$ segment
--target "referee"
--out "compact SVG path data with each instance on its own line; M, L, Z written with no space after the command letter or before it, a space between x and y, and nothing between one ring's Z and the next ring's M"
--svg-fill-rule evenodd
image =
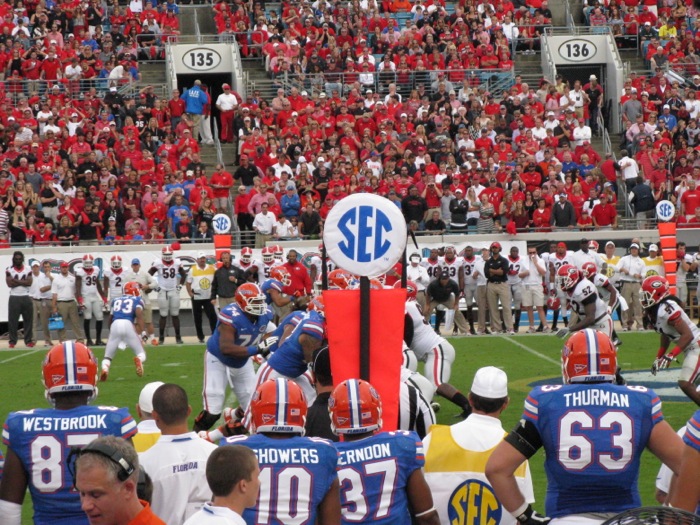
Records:
M505 330L510 334L514 334L511 310L511 294L509 285L507 283L507 276L509 268L509 263L507 259L501 255L501 245L497 242L493 242L490 246L490 251L491 257L485 262L484 271L487 281L487 296L488 306L491 316L491 331L494 333L501 331L501 327L505 324ZM501 310L499 313L499 299L501 304Z
M211 300L211 296L214 277L216 270L213 265L207 264L207 258L205 252L199 252L197 255L196 264L191 267L186 280L186 287L189 295L192 300L192 309L197 336L200 343L204 343L204 334L202 324L202 310L208 318L211 332L213 334L216 327L217 319L216 312Z

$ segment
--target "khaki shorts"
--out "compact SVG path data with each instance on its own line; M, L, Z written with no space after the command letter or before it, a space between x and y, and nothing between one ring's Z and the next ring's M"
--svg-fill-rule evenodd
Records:
M151 324L153 320L152 311L152 306L149 304L144 307L143 315L144 321L147 324Z
M523 285L522 290L522 298L521 305L524 307L540 307L544 306L544 293L543 288L541 284L537 284L535 285Z

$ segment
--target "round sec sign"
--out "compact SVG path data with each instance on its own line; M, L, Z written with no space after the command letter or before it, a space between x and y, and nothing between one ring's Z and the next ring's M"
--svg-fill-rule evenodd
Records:
M219 213L214 216L212 220L212 225L213 229L216 234L225 234L229 232L232 226L231 218L227 214Z
M665 222L672 220L675 214L675 206L671 201L667 200L663 200L658 202L656 206L656 212L658 220Z
M323 238L328 255L338 266L354 274L362 276L377 276L387 272L399 261L405 248L407 232L405 220L398 207L386 198L370 194L355 194L342 199L331 210L326 219Z

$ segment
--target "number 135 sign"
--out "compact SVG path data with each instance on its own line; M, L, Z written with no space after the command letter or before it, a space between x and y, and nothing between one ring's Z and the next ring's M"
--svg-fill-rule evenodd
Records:
M597 52L597 47L593 42L583 39L572 39L566 41L560 45L558 50L561 58L567 61L574 62L583 62L588 61L594 58Z
M221 55L216 51L209 48L196 48L188 51L184 54L182 59L184 66L190 69L198 71L207 71L216 68L221 62Z

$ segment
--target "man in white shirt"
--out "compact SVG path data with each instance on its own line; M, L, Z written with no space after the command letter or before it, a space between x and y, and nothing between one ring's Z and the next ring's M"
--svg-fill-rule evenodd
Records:
M603 262L602 258L597 252L597 244L584 238L580 242L580 249L573 253L573 263L579 270L582 269L584 263L591 262L595 264L598 270L602 269Z
M221 132L221 142L226 143L231 143L234 139L234 133L233 126L235 115L235 111L238 106L238 100L232 92L229 84L226 83L222 85L223 93L218 96L215 105L220 112Z
M177 384L163 384L156 389L153 395L153 408L152 415L162 435L152 447L139 455L140 465L151 478L153 483L152 510L165 522L171 524L184 522L211 500L211 492L206 483L206 461L217 446L202 439L194 432L189 430L188 420L191 410L185 390Z
M639 256L639 245L633 242L630 246L630 254L621 258L618 266L622 285L621 289L623 297L627 303L629 308L623 312L622 326L625 331L631 330L633 323L636 322L638 331L643 329L642 318L642 311L640 291L641 291L641 285L645 271L645 263Z
M407 279L416 284L417 293L416 300L422 309L425 307L425 289L430 282L431 279L426 268L420 264L422 259L419 253L415 252L409 256L409 265L406 271L407 275Z
M261 203L261 212L255 215L253 223L253 228L256 233L256 248L262 248L266 246L267 241L271 240L276 219L275 215L268 210L268 203Z
M34 341L36 344L36 334L41 324L45 339L45 346L52 346L50 334L48 327L48 319L51 314L51 300L52 296L51 291L52 282L51 269L51 262L45 261L43 266L38 260L34 260L31 265L32 275L32 284L30 288L30 295L33 305L33 313Z
M628 150L623 149L621 152L622 158L618 160L618 164L620 167L622 173L622 177L626 185L627 194L629 193L636 183L637 176L639 175L639 167L635 159L629 156Z
M523 258L519 275L522 281L522 300L521 304L527 313L529 325L527 333L533 333L537 332L534 320L534 312L533 307L537 309L538 314L543 332L549 332L549 327L546 321L546 315L544 309L545 297L544 299L543 279L547 273L546 265L542 259L538 255L535 247L528 247L527 254L527 258Z
M79 321L78 306L75 297L75 277L69 273L69 263L64 261L60 263L60 274L54 277L51 290L52 296L52 314L62 316L64 323L64 328L59 330L59 338L60 342L66 341L66 333L65 324L70 321L77 342L84 342L84 335Z

